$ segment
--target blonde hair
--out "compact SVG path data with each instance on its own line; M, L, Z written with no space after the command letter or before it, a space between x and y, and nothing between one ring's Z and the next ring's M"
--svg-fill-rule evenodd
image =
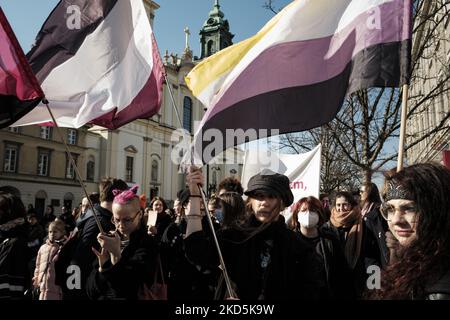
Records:
M50 228L54 227L56 229L60 231L64 234L66 233L65 227L65 223L62 221L58 219L56 219L50 223L48 228L50 231Z

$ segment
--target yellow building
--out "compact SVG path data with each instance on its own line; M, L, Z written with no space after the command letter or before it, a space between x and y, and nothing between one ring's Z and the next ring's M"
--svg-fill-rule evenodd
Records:
M171 140L174 131L181 126L173 106L167 85L170 85L183 128L194 134L194 121L200 121L204 113L204 106L194 98L185 83L184 78L198 61L194 61L189 45L189 30L185 28L186 42L184 51L180 56L166 53L163 58L167 74L168 83L164 85L162 105L158 114L147 120L137 120L116 130L109 130L99 127L86 126L77 130L64 128L62 130L79 167L82 178L89 192L98 191L98 180L105 176L117 177L127 182L130 186L137 183L140 187L139 193L144 194L150 199L158 194L171 202L176 198L176 194L184 185L184 175L178 173L178 166L170 159L176 142ZM0 131L0 153L3 157L0 173L0 185L11 185L19 189L25 205L31 204L41 211L47 205L72 207L79 204L84 196L73 172L73 168L68 162L64 147L53 128L33 126L10 128ZM216 1L201 31L202 57L206 57L230 44L233 36L229 31L229 26ZM222 178L230 175L240 177L241 167L234 159L243 157L240 149L232 149L227 152L224 158L229 159L227 163L208 167L204 170L209 191L213 191ZM159 5L149 0L144 0L152 24Z

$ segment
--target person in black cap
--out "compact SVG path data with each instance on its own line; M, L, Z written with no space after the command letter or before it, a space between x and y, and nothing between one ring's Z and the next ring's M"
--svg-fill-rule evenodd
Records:
M248 197L245 207L247 211L247 218L245 223L217 231L217 236L227 271L231 281L234 292L226 293L224 282L218 283L216 290L225 293L221 298L237 298L247 300L314 299L319 297L320 287L324 285L320 279L320 266L317 256L311 247L292 231L288 229L280 215L281 211L292 204L293 197L289 184L289 179L284 175L272 173L273 174L259 174L251 178L245 193ZM204 184L202 172L193 166L187 178L191 194L189 204L186 211L187 229L185 243L186 256L202 270L214 269L219 263L218 255L211 232L200 223L200 196L198 184Z

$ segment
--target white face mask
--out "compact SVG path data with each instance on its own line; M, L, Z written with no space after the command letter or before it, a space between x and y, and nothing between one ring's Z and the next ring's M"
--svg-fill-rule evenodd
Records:
M319 221L319 217L318 213L314 212L307 211L303 212L299 212L298 217L298 221L302 227L307 228L311 228L316 227Z

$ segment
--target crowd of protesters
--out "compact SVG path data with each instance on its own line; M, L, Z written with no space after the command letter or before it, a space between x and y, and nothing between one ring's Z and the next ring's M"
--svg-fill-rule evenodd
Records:
M38 215L30 204L26 210L17 189L7 186L0 187L0 299L81 300L175 300L204 301L216 299L271 300L450 299L450 170L439 164L425 163L387 172L382 193L373 182L360 187L357 198L353 192L340 191L333 195L321 194L319 199L309 196L295 202L287 176L271 172L261 172L250 179L245 191L237 178L227 178L220 183L217 192L204 201L199 186L205 185L202 171L192 166L186 177L186 188L179 191L171 209L161 196L148 200L139 193L138 186L130 187L121 179L103 178L99 185L99 192L92 193L71 211L63 207L58 215L52 206L47 206L43 216ZM293 214L289 220L283 214L287 209ZM381 285L370 286L371 280ZM370 278L379 275L378 281Z

